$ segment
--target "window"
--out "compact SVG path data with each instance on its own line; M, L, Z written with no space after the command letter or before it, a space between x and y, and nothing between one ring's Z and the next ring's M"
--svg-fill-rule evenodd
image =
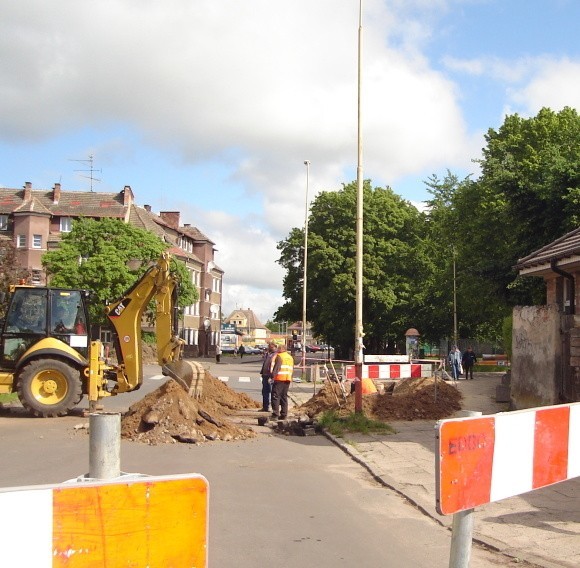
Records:
M61 217L60 220L60 231L63 232L71 232L72 228L72 218L68 217Z
M26 246L26 235L22 234L18 234L20 235L17 235L17 248L25 248Z
M0 215L0 231L4 231L8 230L8 215Z
M215 278L214 276L213 280L212 285L213 283L213 291L219 293L221 292L221 281L219 278Z
M33 248L39 249L42 248L42 236L40 235L35 234L34 236L33 234Z
M192 284L193 284L198 287L200 286L201 278L201 274L199 271L193 270L192 273Z
M40 285L41 283L41 271L37 270L33 270L32 272L31 281L33 285Z

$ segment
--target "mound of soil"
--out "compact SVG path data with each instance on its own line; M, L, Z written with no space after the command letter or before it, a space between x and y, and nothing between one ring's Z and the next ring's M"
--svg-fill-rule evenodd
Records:
M244 394L236 393L225 384L206 372L203 387L203 395L198 399L193 398L174 380L170 379L156 390L146 396L140 401L131 406L121 421L121 437L153 445L178 442L191 443L202 443L208 441L218 441L242 440L255 437L256 433L251 429L239 428L227 418L238 410L259 408L259 404Z
M410 421L420 419L439 420L450 416L461 408L461 393L454 387L441 380L437 381L435 390L435 378L412 378L402 380L391 393L363 395L363 413L369 418L381 421ZM354 394L347 395L345 400L338 386L332 383L328 383L319 392L308 401L299 407L300 411L305 413L311 418L315 418L325 411L335 410L338 416L345 416L355 411ZM340 402L340 406L337 402L337 395ZM331 389L335 389L336 396Z

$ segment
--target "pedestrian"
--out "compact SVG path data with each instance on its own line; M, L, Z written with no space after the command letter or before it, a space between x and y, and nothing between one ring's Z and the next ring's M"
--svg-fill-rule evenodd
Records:
M263 403L260 411L265 412L269 412L273 377L272 373L274 360L277 354L277 346L275 342L272 341L268 343L267 349L264 355L264 359L260 373L262 380L262 397Z
M473 381L473 369L474 365L477 361L476 356L471 346L468 346L466 351L463 353L462 360L462 364L466 377L465 377L467 381L470 377Z
M286 419L288 411L288 392L293 373L294 363L293 357L288 353L285 345L280 345L274 358L274 362L272 370L273 381L271 398L272 406L272 413L271 417L274 419Z
M239 348L240 359L243 359L243 357L245 353L245 349L244 345L241 345Z
M217 344L216 347L215 353L216 363L220 364L222 350L219 344Z
M451 369L452 375L453 380L457 380L462 373L461 364L462 357L461 352L458 347L454 345L451 350L449 354L448 359Z

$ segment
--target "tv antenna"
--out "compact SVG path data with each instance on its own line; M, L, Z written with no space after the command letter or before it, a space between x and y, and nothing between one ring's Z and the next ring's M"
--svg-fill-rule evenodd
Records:
M93 182L99 182L102 180L93 176L94 172L102 173L101 169L96 170L93 166L93 155L89 155L89 159L69 159L69 161L74 161L83 163L88 164L90 169L78 170L73 170L76 172L89 172L89 175L82 175L80 176L90 180L90 191L93 192Z

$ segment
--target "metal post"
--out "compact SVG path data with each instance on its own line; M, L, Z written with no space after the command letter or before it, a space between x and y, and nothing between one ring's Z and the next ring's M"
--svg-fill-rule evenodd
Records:
M471 554L473 529L474 523L474 509L467 510L458 512L453 515L451 547L450 551L449 568L468 568ZM457 413L458 416L481 416L483 412L465 410Z
M453 253L453 314L453 337L454 345L457 345L458 339L457 313L457 299L456 276L456 255L455 246L452 247Z
M308 246L308 203L309 181L309 173L310 161L306 160L305 159L304 164L306 167L306 185L305 208L304 237L304 256L303 279L303 294L302 317L302 353L301 362L302 372L306 379L306 336L307 314L306 302L307 298L307 268Z
M120 463L121 415L118 413L94 413L89 416L89 429L90 434L89 439L89 478L94 479L109 479L119 477L121 473Z
M362 33L362 0L360 0L359 9L358 54L358 115L357 119L358 131L357 188L356 223L356 270L355 319L355 372L356 376L355 383L355 412L362 413L363 409L362 402L363 339L364 335L363 328L362 300L363 292L363 172L362 160L363 156L362 147L361 102L361 75Z

